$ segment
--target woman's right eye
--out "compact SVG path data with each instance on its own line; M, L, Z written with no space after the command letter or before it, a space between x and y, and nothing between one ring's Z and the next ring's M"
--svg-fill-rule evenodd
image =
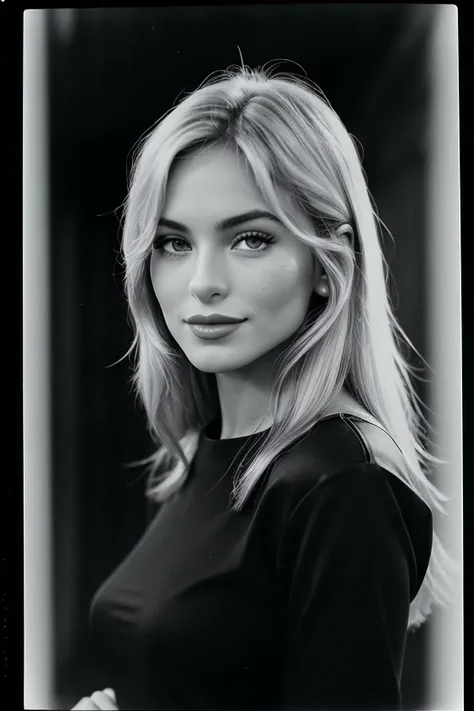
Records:
M181 252L188 251L185 247L189 247L188 242L182 238L176 237L171 237L159 236L161 237L156 237L153 243L153 248L162 250L168 254L176 254ZM169 245L173 249L166 249Z

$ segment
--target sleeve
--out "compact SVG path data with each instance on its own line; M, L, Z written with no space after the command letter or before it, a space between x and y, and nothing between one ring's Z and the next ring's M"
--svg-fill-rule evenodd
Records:
M286 657L282 684L283 709L287 711L329 709L388 711L401 708L400 681L406 638L411 590L416 574L416 560L401 512L388 481L389 473L375 464L362 464L322 479L301 498L289 516L281 539L279 563L286 597Z

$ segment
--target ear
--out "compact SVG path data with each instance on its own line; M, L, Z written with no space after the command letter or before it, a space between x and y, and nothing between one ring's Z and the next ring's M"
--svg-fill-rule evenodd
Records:
M352 227L347 223L340 225L336 230L336 234L337 238L348 243L352 247L354 247L354 231Z

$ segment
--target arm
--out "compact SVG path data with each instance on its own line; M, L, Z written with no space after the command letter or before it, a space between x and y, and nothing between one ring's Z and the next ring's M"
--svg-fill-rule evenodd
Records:
M283 686L283 709L287 711L325 709L358 709L384 711L400 707L400 681L406 637L411 591L417 574L415 556L401 512L387 478L393 476L375 464L362 464L323 479L311 488L295 507L288 519L280 550L280 572L283 576L287 605L287 656Z

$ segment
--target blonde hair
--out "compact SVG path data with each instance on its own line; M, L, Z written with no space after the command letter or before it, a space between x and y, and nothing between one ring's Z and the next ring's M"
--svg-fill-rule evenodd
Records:
M344 385L396 442L406 461L401 476L432 510L444 513L445 496L427 479L430 468L440 461L430 454L424 442L427 424L411 379L413 370L400 352L403 343L413 347L392 313L386 286L386 267L379 241L380 221L370 195L355 142L321 91L305 78L240 67L216 73L172 108L141 142L135 156L125 206L122 247L125 266L125 285L135 337L129 352L136 351L133 383L146 411L150 433L158 449L149 459L148 497L161 502L179 489L185 480L203 428L219 413L215 375L201 372L190 363L168 331L150 283L149 262L153 240L164 201L170 170L176 158L197 149L220 144L231 145L244 157L263 196L284 225L316 255L328 277L330 295L325 310L309 310L305 321L279 359L270 404L273 424L247 461L243 460L234 480L233 509L239 511L259 480L284 449L309 432ZM409 628L415 628L429 616L433 603L445 604L450 598L449 558L435 533L430 563L421 589L410 607ZM276 191L282 188L292 195L314 224L314 232L308 233L283 210ZM351 246L336 237L335 229L348 222L356 233Z

